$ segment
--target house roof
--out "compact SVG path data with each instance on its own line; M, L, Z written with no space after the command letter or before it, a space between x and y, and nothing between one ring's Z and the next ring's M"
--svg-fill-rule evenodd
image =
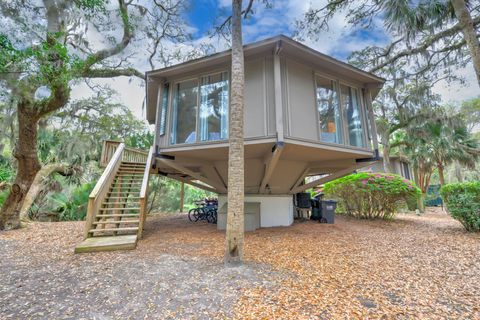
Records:
M362 83L372 90L372 99L376 96L385 81L385 79L319 52L296 41L284 35L279 35L264 40L244 45L244 55L246 59L251 56L263 53L272 52L279 50L284 54L314 66L319 66L323 70ZM201 70L216 65L231 62L231 49L196 59L191 60L164 68L146 72L146 79L163 79L185 73L195 72L197 70ZM155 105L149 103L147 107L147 120L152 123L155 118ZM148 83L147 85L147 97L148 95Z

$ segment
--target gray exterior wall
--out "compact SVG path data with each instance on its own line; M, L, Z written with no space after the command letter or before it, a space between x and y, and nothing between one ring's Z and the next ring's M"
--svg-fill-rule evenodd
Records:
M405 178L410 178L408 179L413 180L413 173L410 164L397 158L391 158L390 160L391 166L394 172L393 173L400 175ZM358 171L369 172L386 172L382 161L380 161L370 166L363 168ZM407 168L408 169L405 169L405 165L402 164L406 164Z
M245 138L252 138L271 137L275 136L276 129L275 122L275 106L274 95L273 72L273 56L263 56L245 61ZM165 134L161 136L157 135L158 147L163 148L170 146L170 134L172 119L172 107L174 84L185 79L199 77L199 76L220 71L230 71L230 65L220 66L214 71L199 74L186 75L169 79L163 81L170 83L169 92L169 101L167 115L166 130ZM159 133L159 114L161 107L162 100L151 94L152 98L156 100L157 106L157 115L155 127L155 132ZM148 86L162 87L163 83L156 81ZM160 97L161 97L161 90L157 90Z
M320 140L319 122L315 94L315 74L325 75L339 82L354 86L362 90L361 85L353 82L346 78L323 73L324 70L311 66L288 57L280 56L282 106L283 130L285 138L289 138L328 145ZM272 53L248 58L245 62L245 139L271 138L276 136L277 132L276 123L274 57ZM191 74L183 74L162 80L169 83L169 100L165 135L158 136L158 123L162 100L150 93L148 98L156 100L157 105L156 138L157 144L160 149L178 146L189 146L189 144L170 145L170 134L172 119L172 100L175 83L183 80L190 79L221 71L230 71L230 65L223 64ZM367 148L359 148L347 145L329 144L335 147L339 147L351 149L371 150L371 142L367 136L366 120L368 115L363 114L363 127ZM163 82L157 80L147 85L150 87L163 88ZM362 93L362 111L365 113L365 100ZM192 144L220 143L219 141ZM161 89L158 94L161 98Z

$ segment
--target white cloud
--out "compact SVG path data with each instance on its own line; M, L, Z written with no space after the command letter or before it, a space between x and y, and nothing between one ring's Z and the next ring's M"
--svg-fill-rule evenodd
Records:
M458 83L449 83L443 80L438 82L433 88L434 92L440 94L442 98L443 102L458 102L466 100L480 96L480 90L472 62L464 68L458 69L455 74L464 78L465 82L464 84Z

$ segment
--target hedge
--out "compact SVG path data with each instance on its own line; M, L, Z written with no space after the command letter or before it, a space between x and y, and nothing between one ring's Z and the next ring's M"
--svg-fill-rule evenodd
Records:
M345 210L345 214L355 217L367 219L374 219L376 218L389 219L393 218L400 204L405 202L410 199L417 199L420 194L420 190L410 181L396 174L374 173L367 173L363 172L349 175L327 183L324 189L325 195L337 198L340 202L340 206Z
M452 217L460 222L464 226L467 231L474 232L480 232L480 181L475 182L455 183L446 185L441 188L440 192L445 203L448 211Z

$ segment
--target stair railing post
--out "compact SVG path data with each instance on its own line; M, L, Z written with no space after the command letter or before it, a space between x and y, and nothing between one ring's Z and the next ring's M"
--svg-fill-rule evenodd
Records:
M140 217L138 233L138 239L142 238L144 225L146 219L148 194L148 188L151 166L152 168L153 154L154 149L152 145L149 151L148 155L146 159L146 163L140 193Z

